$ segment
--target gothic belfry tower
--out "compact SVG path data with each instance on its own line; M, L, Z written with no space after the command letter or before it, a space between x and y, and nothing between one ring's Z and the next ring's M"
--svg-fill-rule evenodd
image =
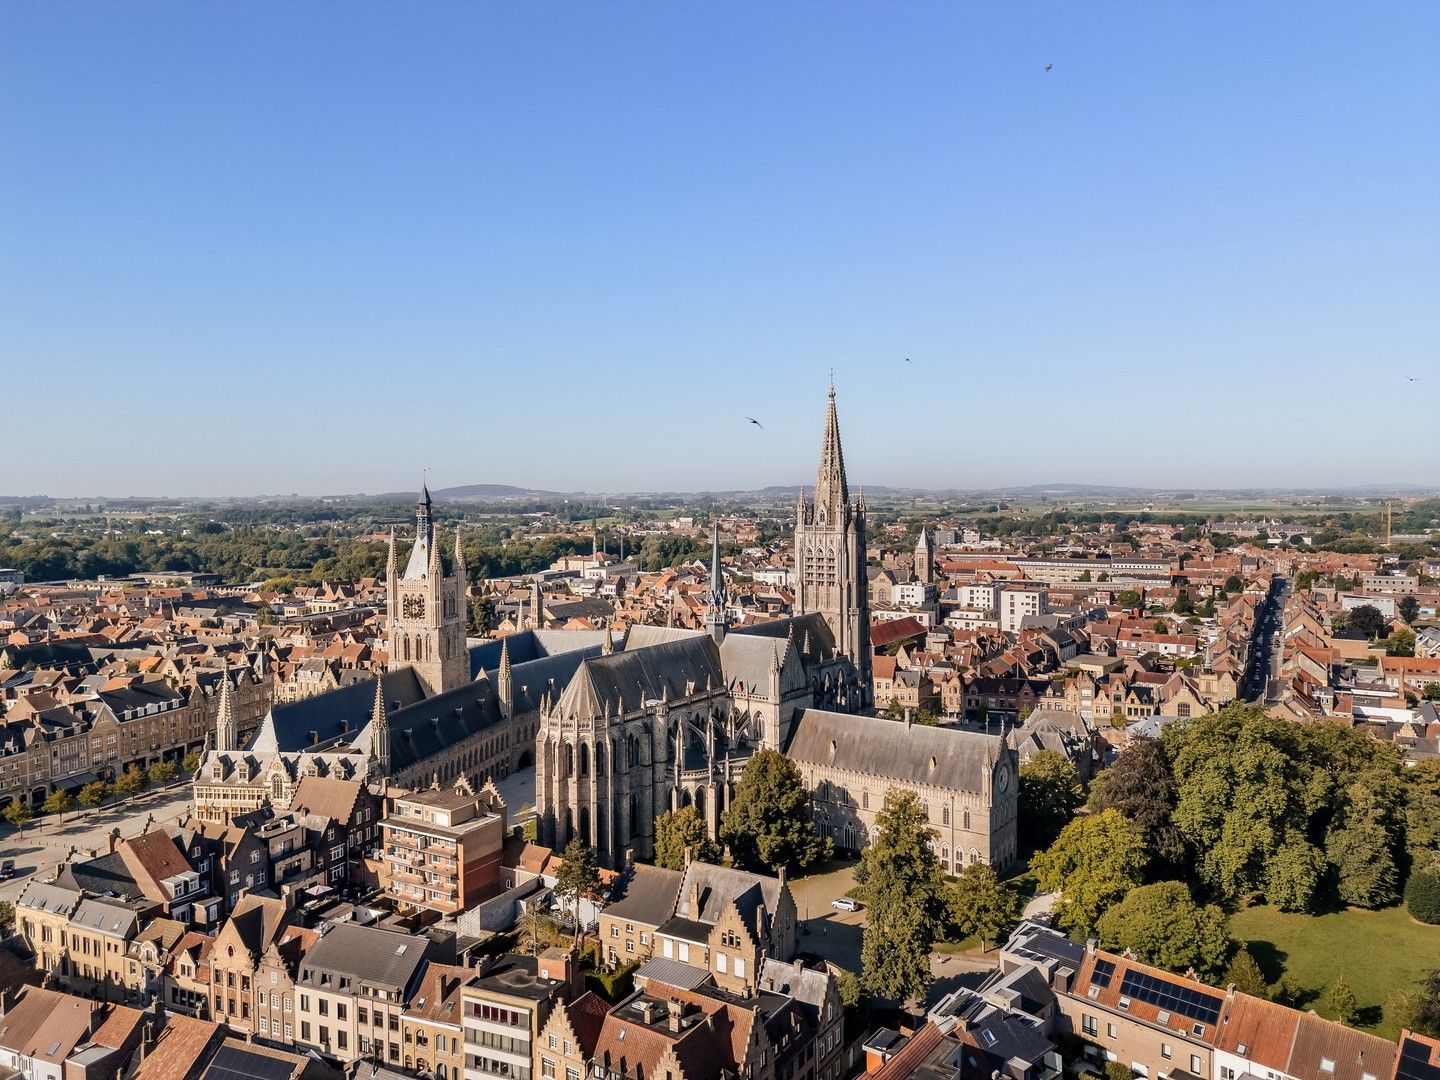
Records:
M915 580L923 584L929 585L934 583L934 558L926 530L922 527L914 552L914 572Z
M423 487L416 509L416 538L403 572L397 572L393 533L391 538L387 574L389 633L389 670L412 666L430 697L461 687L470 681L470 665L465 636L465 569L457 530L453 563L448 574L443 566L440 541L434 526L431 499L427 487Z
M794 605L796 614L822 613L833 632L839 650L851 659L867 689L870 683L870 653L864 495L850 503L832 382L830 388L825 430L813 501L807 502L802 488L796 507Z

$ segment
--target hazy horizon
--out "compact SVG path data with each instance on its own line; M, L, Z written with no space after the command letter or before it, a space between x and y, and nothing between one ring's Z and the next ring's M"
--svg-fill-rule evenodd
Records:
M6 432L21 454L5 485L67 498L120 489L229 498L245 493L407 491L427 465L439 489L477 481L592 492L743 490L813 480L832 368L852 485L981 490L1059 481L1150 488L1336 488L1440 481L1440 447L1427 432L1440 389L1440 209L1440 4L1203 5L614 3L609 4L8 4L0 14L0 341Z

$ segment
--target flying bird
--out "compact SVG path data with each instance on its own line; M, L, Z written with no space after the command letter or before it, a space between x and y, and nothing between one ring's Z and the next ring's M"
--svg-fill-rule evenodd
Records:
M1047 64L1044 70L1047 72L1051 71L1053 67L1053 64Z
M1420 381L1418 377L1413 377L1406 375L1407 381L1413 382Z
M755 419L750 417L746 417L749 423L755 426L759 427L763 429L763 425L759 421Z
M905 362L908 364L912 363L911 359L907 357L906 359L905 357Z

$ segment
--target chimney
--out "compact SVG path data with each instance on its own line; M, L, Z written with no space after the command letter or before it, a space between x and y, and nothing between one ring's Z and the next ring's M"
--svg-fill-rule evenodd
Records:
M688 868L693 861L694 855L694 848L690 845L686 845L684 849L683 862L683 867Z
M668 1030L672 1033L679 1033L682 1027L683 1007L680 1001L671 999L668 1003L668 1020L667 1024Z
M642 999L639 1005L639 1009L642 1021L647 1025L653 1024L655 1017L656 1002L648 999Z

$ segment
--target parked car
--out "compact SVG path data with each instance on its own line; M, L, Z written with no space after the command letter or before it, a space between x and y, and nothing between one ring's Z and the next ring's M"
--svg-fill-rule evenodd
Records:
M13 877L15 869L15 863L13 859L7 859L0 863L0 880L7 880Z
M831 901L831 907L838 910L854 912L859 910L861 906L857 900L847 896L842 896L836 898Z

